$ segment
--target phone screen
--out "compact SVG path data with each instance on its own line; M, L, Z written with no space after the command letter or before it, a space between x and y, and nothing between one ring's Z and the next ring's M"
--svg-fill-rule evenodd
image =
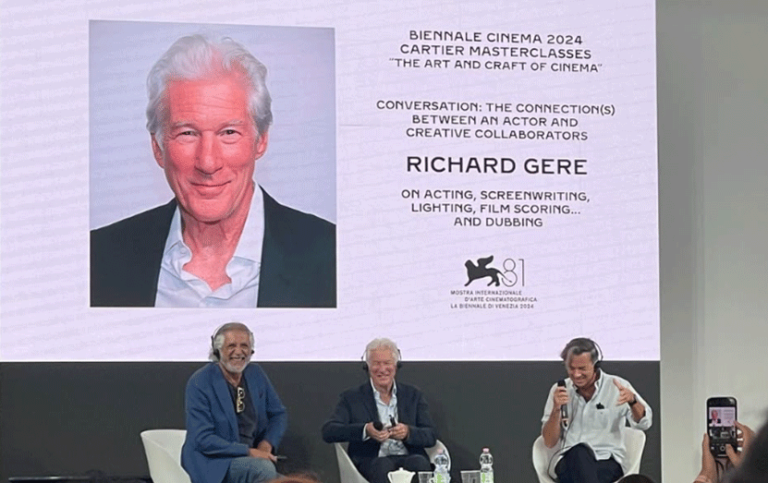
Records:
M730 444L735 450L737 445L737 434L735 424L737 417L736 403L735 399L731 401L712 401L712 405L708 404L707 409L708 432L710 439L710 449L715 456L726 456L725 447Z
M710 422L709 425L711 428L726 427L734 427L736 418L736 407L709 407L709 418Z

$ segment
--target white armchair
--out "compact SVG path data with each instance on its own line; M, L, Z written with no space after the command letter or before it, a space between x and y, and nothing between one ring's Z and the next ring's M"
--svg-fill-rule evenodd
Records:
M191 483L188 475L181 465L181 451L186 435L186 431L177 429L158 429L142 431L141 436L144 447L151 477L154 483Z
M626 448L627 464L628 469L626 474L637 474L639 471L646 438L645 433L640 430L628 427L621 430ZM547 448L541 435L534 441L532 452L532 460L540 483L555 483L548 473L548 465L557 450Z

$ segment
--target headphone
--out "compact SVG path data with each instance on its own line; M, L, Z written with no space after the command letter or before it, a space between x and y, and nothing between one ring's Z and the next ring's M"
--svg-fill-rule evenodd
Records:
M395 357L396 361L396 369L398 370L402 368L402 356L400 351L396 344L390 340L384 339L388 342L391 342L396 350L392 351ZM369 370L367 357L368 351L368 346L363 353L360 358L363 363L362 368L364 372L368 373Z
M596 342L589 338L583 337L575 338L568 342L560 355L561 359L565 362L568 357L570 352L574 350L575 355L579 355L583 353L589 353L595 370L596 371L600 369L603 361L603 353L600 347Z
M248 333L251 343L251 354L255 353L253 346L255 343L255 338L253 333L246 325L239 322L228 322L218 327L214 332L211 337L210 360L217 362L221 360L220 350L215 347L216 339L221 335L226 332L234 330L244 331Z

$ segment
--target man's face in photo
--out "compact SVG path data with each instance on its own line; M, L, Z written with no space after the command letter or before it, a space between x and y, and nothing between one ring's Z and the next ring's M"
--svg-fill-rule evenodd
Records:
M248 108L249 89L243 76L233 73L197 80L170 80L165 94L168 109L163 131L162 148L153 136L153 152L158 163L165 171L167 180L182 209L198 222L211 223L229 219L247 200L251 189L256 160L264 154L267 146L267 132L259 136Z

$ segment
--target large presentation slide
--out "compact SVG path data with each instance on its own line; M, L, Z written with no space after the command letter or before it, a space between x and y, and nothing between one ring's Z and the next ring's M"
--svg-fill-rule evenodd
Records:
M53 4L11 0L3 1L0 100L0 361L195 361L204 358L213 329L229 320L247 323L256 334L257 361L344 361L358 359L366 341L382 335L396 340L409 360L555 360L568 339L585 335L598 340L607 359L659 361L659 297L655 42L655 13L653 0L513 0L374 2L316 2L293 0L180 1L170 5L146 1ZM153 66L179 38L198 34L237 41L266 67L273 117L264 153L254 163L258 216L247 222L281 232L275 239L262 227L239 241L256 245L261 266L259 304L188 307L157 295L158 275L175 208L172 176L160 166L147 125L147 77ZM318 243L272 206L294 209L332 233ZM284 264L276 277L271 271L285 256L272 247L317 246L301 263ZM102 250L107 231L131 258ZM123 267L141 269L149 277L126 277ZM154 245L136 242L154 236Z

